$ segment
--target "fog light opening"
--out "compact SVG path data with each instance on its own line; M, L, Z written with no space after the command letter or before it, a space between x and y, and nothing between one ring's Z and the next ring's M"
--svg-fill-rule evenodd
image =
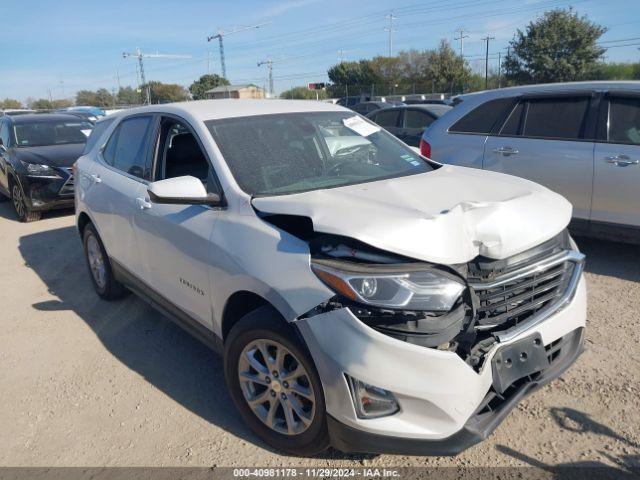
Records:
M365 419L370 419L393 415L400 410L399 405L393 393L381 388L366 383L349 376L345 374L356 412L358 418Z

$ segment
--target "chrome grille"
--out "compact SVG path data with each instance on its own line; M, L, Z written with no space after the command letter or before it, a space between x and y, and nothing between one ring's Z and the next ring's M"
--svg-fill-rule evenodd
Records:
M60 195L73 195L75 190L74 179L73 173L71 168L66 168L64 169L69 176L61 188L59 192Z
M565 251L528 265L488 282L470 283L478 299L476 330L492 330L497 329L504 331L528 322L541 314L556 309L576 289L582 266L582 256L577 252L569 252Z

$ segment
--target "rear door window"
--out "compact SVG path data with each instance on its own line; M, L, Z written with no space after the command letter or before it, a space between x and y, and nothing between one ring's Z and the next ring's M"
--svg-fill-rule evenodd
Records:
M590 98L586 97L564 97L532 99L526 101L526 110L524 115L523 136L533 138L540 138L566 140L576 140L584 138L584 134L587 112L589 108Z
M394 109L388 109L381 111L375 115L374 120L377 124L385 128L397 127L400 114L400 110Z
M640 97L619 97L611 96L609 106L609 117L608 122L609 126L608 133L608 142L615 143L640 145Z
M494 125L505 117L515 102L514 98L510 97L508 98L502 98L488 101L475 108L461 118L449 128L449 132L458 133L482 134L487 135L492 131Z
M146 179L150 178L147 159L149 139L152 129L153 121L153 116L140 116L128 119L125 119L116 129L112 135L103 152L103 157L106 162L115 168L135 177Z
M415 129L424 129L428 126L435 120L433 116L426 112L414 109L406 109L404 116L404 128Z

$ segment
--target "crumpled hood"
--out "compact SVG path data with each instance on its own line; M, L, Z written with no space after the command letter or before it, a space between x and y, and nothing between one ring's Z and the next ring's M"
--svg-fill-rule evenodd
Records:
M33 147L22 147L14 149L15 155L18 159L24 162L29 163L43 164L58 167L71 167L76 160L81 156L84 149L85 144L81 143L56 145Z
M315 231L354 238L377 248L423 261L445 264L465 263L480 255L496 259L503 259L531 248L551 238L567 227L572 215L572 205L561 196L533 182L504 174L446 165L432 172L388 180L290 195L253 198L252 205L262 213L299 215L311 218Z

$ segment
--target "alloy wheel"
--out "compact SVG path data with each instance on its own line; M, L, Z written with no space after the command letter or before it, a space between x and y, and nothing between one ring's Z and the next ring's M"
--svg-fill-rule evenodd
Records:
M107 282L107 275L104 260L100 246L95 236L91 234L88 237L86 243L88 261L93 278L100 289L104 289Z
M241 389L245 400L255 415L269 428L279 433L287 435L298 435L305 431L313 422L316 412L316 400L310 377L303 365L290 350L275 340L259 339L251 342L243 350L238 363L238 374Z
M17 214L20 219L24 218L26 214L26 208L21 188L17 184L13 186L12 193L12 197L15 210Z

